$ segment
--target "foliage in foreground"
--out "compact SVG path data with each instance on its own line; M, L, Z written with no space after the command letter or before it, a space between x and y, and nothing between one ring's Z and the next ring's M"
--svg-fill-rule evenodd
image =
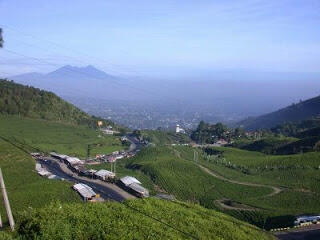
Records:
M84 204L64 204L56 203L39 210L31 210L24 213L19 224L17 233L20 238L25 239L125 239L212 239L239 240L274 239L272 236L250 225L218 212L205 209L200 206L177 202L170 202L154 199L149 199L145 200L134 200L126 202L122 204L113 202L106 203Z

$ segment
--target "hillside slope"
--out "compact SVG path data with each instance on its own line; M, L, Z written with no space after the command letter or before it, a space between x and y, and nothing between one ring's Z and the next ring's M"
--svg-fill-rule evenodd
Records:
M62 204L57 203L40 210L31 210L24 215L18 230L19 236L28 239L105 239L212 239L227 240L231 239L244 240L257 240L276 239L269 234L262 231L255 227L218 212L205 209L197 205L188 204L179 202L171 202L154 199L147 200L134 200L128 201L122 204L113 202L106 203L86 204Z
M45 91L35 88L14 83L15 82L0 79L0 113L2 114L17 115L25 117L42 119L62 122L74 124L83 124L92 126L96 126L97 118L90 116L76 107L60 98L53 93Z
M320 116L320 96L317 97L312 98L287 107L271 113L254 118L249 118L238 123L237 125L241 126L248 130L265 129L270 128L285 122L296 122Z
M35 170L35 162L26 151L29 149L24 149L23 145L9 140L0 136L0 166L3 172L5 182L13 214L16 220L18 212L31 208L43 207L44 206L52 201L71 202L80 202L80 198L71 188L71 184L67 182L63 181L50 180L39 177ZM8 226L4 205L1 203L0 211L4 226ZM0 192L0 198L2 202L2 195Z

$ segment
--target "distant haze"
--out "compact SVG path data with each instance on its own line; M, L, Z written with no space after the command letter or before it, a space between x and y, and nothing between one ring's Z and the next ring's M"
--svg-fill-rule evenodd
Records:
M316 96L320 94L320 74L310 73L271 73L257 72L253 73L247 72L213 72L208 76L203 78L172 81L159 79L155 80L140 78L123 78L111 75L99 70L93 66L81 67L75 67L67 65L47 74L35 73L24 74L10 77L12 79L20 83L26 84L52 91L63 97L73 99L92 99L104 101L108 104L108 101L130 102L134 102L138 105L145 106L155 106L165 108L168 112L182 110L180 109L196 112L206 111L214 114L223 115L227 118L236 115L243 117L266 113L305 99Z
M159 1L137 0L119 0L115 1L87 0L68 1L62 0L49 1L35 0L22 1L12 0L8 1L0 1L0 25L3 29L5 42L4 48L1 52L0 71L13 75L28 72L49 72L60 66L68 64L77 65L93 65L116 76L124 75L148 77L183 78L209 74L213 71L222 71L236 69L252 71L285 72L319 72L320 52L320 0L241 0L206 0L188 1L166 0Z
M159 1L131 0L104 1L96 0L87 1L83 0L71 1L59 0L51 1L31 0L25 1L0 1L0 25L4 34L4 48L0 50L0 77L12 77L17 81L53 91L94 114L117 117L121 120L130 120L136 117L137 126L145 126L143 119L148 119L153 127L162 125L168 126L188 118L186 125L194 125L200 118L206 118L211 121L230 121L249 116L263 114L320 94L320 0L242 0L208 0L188 1L166 0ZM152 125L157 120L160 124Z

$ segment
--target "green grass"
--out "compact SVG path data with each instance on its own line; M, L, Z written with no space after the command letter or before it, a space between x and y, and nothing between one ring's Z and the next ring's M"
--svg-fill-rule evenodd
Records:
M129 175L135 176L146 186L150 189L153 194L162 190L175 196L180 200L198 203L209 208L216 209L215 200L226 198L256 208L250 216L247 212L224 210L229 214L263 227L269 228L288 225L295 215L320 213L320 208L318 201L320 190L320 171L320 153L309 153L297 155L266 155L260 152L246 151L234 148L214 148L223 155L219 157L214 156L207 158L201 150L183 146L159 146L145 148L135 158L120 160L117 164L117 171L120 176ZM266 196L273 191L269 188L246 186L220 180L202 171L193 161L193 151L199 152L198 163L227 178L244 182L258 183L266 185L278 186L284 189L282 193L272 196ZM101 166L96 165L95 169L111 167L106 164Z
M113 202L108 203L86 204L75 204L69 205L57 203L40 210L30 210L24 214L18 228L18 232L16 237L23 237L26 239L83 239L200 239L233 240L267 240L276 239L271 235L262 231L255 227L218 212L205 209L197 205L152 199L145 200L134 200L128 201L123 204Z
M26 147L31 151L37 151L37 150L45 152L56 151L56 152L83 158L87 156L87 152L88 144L93 144L91 148L91 157L95 157L96 154L104 154L123 149L124 147L118 137L112 136L107 136L98 131L85 126L81 126L66 124L51 122L43 120L30 119L26 118L20 118L16 116L0 115L0 136L4 137L14 142L16 142Z
M148 139L153 143L157 145L175 144L180 143L188 143L191 141L188 135L184 134L166 131L150 130L143 130L141 135Z
M234 143L233 146L236 147L240 148L244 150L255 151L257 151L268 154L273 154L277 153L278 149L284 147L289 144L293 143L299 140L299 139L291 137L268 137L258 140L239 140Z
M0 166L3 171L9 197L14 215L20 211L28 209L30 207L41 207L46 205L52 201L59 200L63 202L72 202L81 200L77 194L71 188L71 184L66 182L45 179L39 176L35 170L35 162L30 156L29 152L39 151L48 152L53 150L57 152L85 158L88 144L98 144L101 146L93 146L91 152L92 157L97 153L107 153L116 150L123 149L121 143L117 137L109 136L98 137L101 133L88 127L51 122L43 120L20 118L16 116L0 115ZM3 207L1 207L2 216L5 216Z
M17 217L18 212L30 208L35 208L42 207L53 201L59 200L63 202L76 202L81 201L79 197L71 188L71 184L56 180L49 180L38 176L35 170L35 161L30 156L30 155L17 148L5 141L0 139L0 165L3 173L6 186L10 203L14 217ZM2 218L4 219L5 225L7 225L7 221L4 206L1 205L0 210Z
M173 147L163 146L159 147L149 147L144 149L135 157L131 159L124 159L117 162L117 173L119 177L126 175L131 175L137 177L144 185L150 189L152 193L164 191L166 193L175 195L178 199L193 202L200 203L204 206L211 208L216 208L214 200L225 198L230 198L239 201L249 198L257 198L266 195L272 191L269 188L238 185L223 181L213 177L204 172L190 160L193 155L176 151ZM111 167L107 164L91 166L97 169L104 168L108 169ZM188 148L179 147L179 150Z
M264 209L263 214L268 217L293 216L303 214L318 214L320 211L320 207L318 202L320 191L320 153L315 152L292 155L266 155L258 152L254 152L231 148L213 148L217 151L223 152L222 157L215 156L207 157L203 156L200 160L201 164L225 177L235 180L247 182L264 184L282 187L284 191L279 194L268 198L246 199L244 203Z

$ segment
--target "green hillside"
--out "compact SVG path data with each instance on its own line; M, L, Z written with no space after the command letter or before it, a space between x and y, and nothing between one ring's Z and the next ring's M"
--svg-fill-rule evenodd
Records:
M299 139L295 138L285 137L268 137L261 139L257 140L237 141L233 144L233 146L239 148L250 151L256 151L268 154L274 154L278 153L278 149L289 145L299 140Z
M95 128L98 119L94 117L90 116L74 106L58 97L53 93L45 91L35 88L14 83L13 81L1 80L0 78L0 114L18 115L20 116L32 118L43 119L53 121L75 124L81 124L88 125ZM113 124L109 120L106 124Z
M254 118L250 118L242 121L237 124L243 127L248 130L265 129L274 127L277 125L287 122L296 122L320 116L320 96L304 101L300 102L274 112Z
M295 154L303 152L320 151L320 119L316 118L305 120L294 123L284 123L265 131L267 133L259 139L248 138L244 138L236 140L232 145L232 146L246 150L263 152L269 154Z
M73 156L77 156L83 158L87 156L87 145L92 143L91 158L97 153L109 153L113 151L123 149L121 142L118 137L110 136L105 136L100 132L87 126L72 125L64 123L60 123L44 120L25 118L8 115L0 115L0 166L3 171L9 196L14 214L29 207L41 207L46 205L52 201L59 200L63 202L69 202L80 201L79 197L74 191L70 189L70 184L66 182L45 179L38 176L35 170L35 161L31 158L29 153L37 151L44 152L55 151ZM3 206L0 210L5 217Z
M17 233L17 237L22 237L25 239L63 239L67 240L88 239L193 239L240 240L258 240L276 239L268 233L263 232L257 228L228 216L214 211L205 209L197 205L190 204L179 202L169 202L161 200L151 199L147 200L134 200L128 201L122 204L113 202L108 203L86 204L62 204L58 203L50 205L40 210L30 210L22 216Z
M16 217L18 213L31 207L33 208L42 207L53 201L59 200L62 202L80 202L80 199L76 193L71 189L71 185L70 183L54 180L50 180L42 178L35 172L35 162L28 153L24 152L23 146L15 144L0 138L0 166L3 172L5 182L10 202L14 217ZM7 226L7 221L4 206L5 205L1 204L0 211L5 226ZM2 196L0 192L0 197L2 200Z
M290 219L290 217L301 214L316 214L320 212L318 201L318 197L320 193L320 183L319 173L320 153L309 153L290 155L267 155L256 152L251 152L238 149L228 148L213 148L221 153L204 157L202 164L217 173L233 180L254 183L270 185L278 187L282 189L280 193L268 198L262 198L258 201L248 199L247 204L251 204L265 210L261 213L273 216L273 220L286 216Z
M174 144L184 143L188 143L190 142L190 138L185 134L172 132L168 131L152 130L144 130L142 131L141 132L141 136L145 139L155 144L159 145Z
M143 149L134 159L127 159L117 163L118 176L132 175L137 177L153 193L165 193L174 195L177 199L197 203L209 208L218 210L266 229L291 225L295 216L301 214L315 214L320 212L318 197L320 193L319 174L320 153L309 153L294 155L269 155L252 151L246 151L234 148L214 148L210 155L195 148L183 146L160 146ZM220 175L223 179L210 175L202 166ZM96 169L103 168L111 168L108 164L94 166ZM194 159L194 151L198 152ZM220 206L221 200L225 206ZM237 182L244 182L249 184L242 184Z
M123 149L124 147L119 138L115 136L105 135L98 130L89 127L84 125L72 125L65 123L61 123L44 120L26 118L8 115L0 115L0 137L7 139L16 144L22 145L28 152L33 152L37 151L44 152L48 152L53 151L83 158L87 156L88 145L91 145L90 157L93 157L97 154L110 153L114 151Z

